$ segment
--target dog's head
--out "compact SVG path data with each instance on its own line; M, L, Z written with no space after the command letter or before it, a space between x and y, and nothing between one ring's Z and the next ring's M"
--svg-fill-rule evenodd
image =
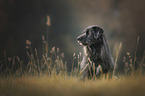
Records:
M78 42L82 45L86 46L90 45L95 44L98 39L102 36L103 32L104 32L102 28L101 28L96 25L92 25L94 26L90 26L86 28L83 32L83 34L77 37Z

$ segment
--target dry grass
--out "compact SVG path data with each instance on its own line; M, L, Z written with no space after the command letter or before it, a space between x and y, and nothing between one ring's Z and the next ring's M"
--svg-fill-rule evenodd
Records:
M52 76L51 77L45 76L40 77L32 76L27 76L19 78L10 78L12 77L2 78L0 80L0 96L98 96L96 95L101 96L144 96L145 94L144 89L145 91L145 77L141 76L133 77L121 77L119 80L115 79L104 79L104 78L97 80L90 80L82 81L76 77L63 76L59 74L58 75Z
M103 74L102 77L98 79L89 80L85 80L85 81L81 80L81 75L79 71L79 66L81 59L81 53L73 55L73 60L77 59L78 63L78 68L72 68L72 72L68 75L66 64L63 60L64 56L64 54L59 52L59 48L55 49L55 47L53 47L49 54L51 54L49 57L48 54L43 54L42 60L39 60L37 53L37 51L35 48L35 53L32 52L31 45L30 47L31 43L30 40L28 45L27 43L27 48L29 52L27 52L28 56L30 59L26 67L24 65L18 57L14 57L11 59L8 60L5 53L5 63L7 66L1 68L5 68L5 70L1 71L0 82L0 96L145 96L145 76L144 78L142 67L140 66L136 72L134 69L133 62L132 56L128 52L127 55L129 58L129 62L127 62L125 58L124 63L125 63L129 64L124 68L131 69L131 70L126 72L124 76L118 75L119 79L112 77L114 78L105 77ZM143 65L144 60L144 56L143 54L143 60L138 64ZM15 65L16 59L20 65L16 68L16 63ZM12 67L8 66L8 65L11 60L12 63ZM116 56L118 57L119 55L119 51L118 51ZM117 57L115 61L115 64L117 64ZM14 71L14 67L16 71L14 73L10 73ZM44 46L45 48L45 43ZM120 51L120 46L119 49Z
M143 54L143 58L141 62L138 62L136 57L137 49L137 45L136 48L134 57L128 52L127 51L127 56L126 58L125 56L123 61L125 65L125 75L121 76L122 75L118 75L119 79L114 76L113 77L114 78L105 77L103 74L100 79L86 80L81 80L81 72L79 72L79 67L81 59L81 53L73 55L72 69L71 73L68 73L67 68L67 63L63 60L64 58L64 53L60 52L59 48L57 48L53 47L49 53L48 46L48 42L47 37L45 40L45 36L42 36L43 46L43 52L41 60L39 57L36 49L33 50L31 47L31 41L27 40L26 41L27 54L29 59L29 60L28 64L23 64L23 63L18 56L11 57L7 57L6 52L5 50L4 53L4 59L2 63L1 65L0 63L0 96L145 96L145 78L143 70L145 55L145 51ZM115 68L113 74L114 75L115 75L115 70L117 67L117 62L122 43L120 43L120 46L117 53L115 63ZM74 68L74 60L77 60L77 68ZM135 64L139 64L139 68L135 71ZM139 40L139 36L137 40L137 44L138 46ZM48 25L50 24L48 21Z

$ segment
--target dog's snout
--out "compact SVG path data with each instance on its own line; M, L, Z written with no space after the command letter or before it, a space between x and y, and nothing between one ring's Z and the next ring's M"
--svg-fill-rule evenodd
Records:
M79 37L77 37L77 40L81 40L81 38Z

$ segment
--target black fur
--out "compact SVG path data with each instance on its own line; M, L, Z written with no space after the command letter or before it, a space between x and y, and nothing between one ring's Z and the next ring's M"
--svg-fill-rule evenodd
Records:
M101 69L103 73L112 72L114 67L114 61L110 52L106 39L106 37L105 37L103 29L95 25L92 26L90 26L84 30L83 34L78 37L77 39L80 44L84 46L84 54L83 59L80 66L83 77L84 78L89 77L87 78L91 78L95 76L94 75L97 77L100 76L101 72ZM93 67L94 65L95 67L95 68Z

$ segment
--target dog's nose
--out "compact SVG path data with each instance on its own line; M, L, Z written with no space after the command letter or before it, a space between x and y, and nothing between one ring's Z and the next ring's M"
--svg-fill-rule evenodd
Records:
M78 37L77 36L77 40L80 40L82 38Z

